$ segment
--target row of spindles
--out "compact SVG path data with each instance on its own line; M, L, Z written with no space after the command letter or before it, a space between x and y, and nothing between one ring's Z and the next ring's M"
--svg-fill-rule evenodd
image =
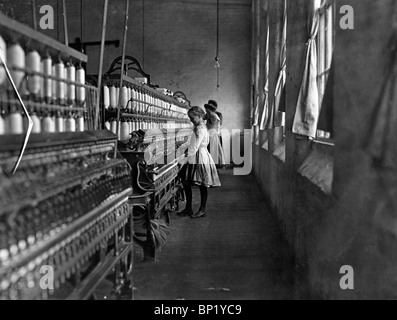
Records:
M73 113L71 112L51 111L38 109L28 109L30 117L33 123L32 133L36 134L45 133L79 132L85 131L88 127L82 112ZM0 116L0 135L13 134L22 134L27 131L28 125L28 120L26 116L19 112L3 112L5 117ZM15 107L10 109L15 111Z
M177 130L185 128L190 128L191 125L184 123L178 123L170 121L160 120L156 121L150 121L145 119L141 119L125 117L126 118L121 118L118 135L120 141L125 141L129 139L131 133L137 131L142 130L146 130L165 129L170 130L172 129ZM106 128L110 131L117 135L117 119L113 118L105 124Z
M84 109L86 105L85 70L80 65L76 67L70 62L66 63L60 59L55 60L49 55L42 56L35 50L25 51L20 44L16 43L7 44L0 35L0 53L2 58L6 63L18 92L27 107L31 102L35 104L35 108L28 107L29 114L33 121L33 133L52 132L65 132L84 131ZM26 118L20 105L13 87L7 76L4 66L0 62L0 135L11 134L21 134L26 131ZM50 106L56 106L58 111L51 110Z
M117 134L117 120L115 117L104 124L106 128L119 136L119 140L124 141L129 140L131 132L140 130L159 129L175 129L190 128L190 124L186 116L187 110L159 97L153 93L128 85L123 85L120 90L119 86L112 84L105 84L102 89L103 97L103 104L105 109L112 110L116 110L119 105L124 115L120 119L119 131Z
M145 114L149 113L155 115L159 115L163 113L163 111L170 113L168 114L175 113L187 115L187 110L169 102L161 99L152 94L128 85L123 85L121 88L116 85L103 85L103 104L106 109L115 109L120 105L121 108L127 112L132 112L140 114Z

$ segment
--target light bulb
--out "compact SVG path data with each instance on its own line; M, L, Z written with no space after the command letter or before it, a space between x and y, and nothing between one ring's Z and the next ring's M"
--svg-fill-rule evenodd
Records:
M218 57L215 57L215 61L214 68L220 68L220 65Z

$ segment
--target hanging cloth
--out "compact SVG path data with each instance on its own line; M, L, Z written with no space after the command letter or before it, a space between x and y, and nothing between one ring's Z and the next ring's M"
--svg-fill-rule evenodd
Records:
M264 76L265 74L264 98L264 101L262 115L260 126L260 130L265 130L269 128L270 128L269 118L269 111L270 111L268 106L269 94L269 70L270 64L269 47L270 41L269 43L270 33L269 23L267 25L266 50L266 54L265 69ZM266 20L269 22L269 18Z
M260 67L260 47L258 44L256 50L255 56L256 54L255 65L255 77L254 82L255 80L254 91L255 103L254 107L253 122L253 126L258 126L259 124L259 93L257 92L257 88L259 87Z
M287 1L285 0L284 1L283 29L281 41L280 56L280 70L276 86L274 95L274 99L271 118L272 118L271 122L274 128L282 125L282 118L279 112L286 110L280 110L281 103L281 99L283 95L285 87L286 81L286 62L287 56L286 58L287 35Z
M310 137L315 139L319 114L319 98L317 82L317 51L316 38L319 26L319 14L318 10L320 6L320 0L310 0L311 9L309 15L310 20L308 24L310 26L309 35L309 39L306 46L305 61L305 67L300 90L298 98L292 131L297 134Z
M259 124L259 95L256 95L255 102L254 112L253 121L253 126L258 126Z

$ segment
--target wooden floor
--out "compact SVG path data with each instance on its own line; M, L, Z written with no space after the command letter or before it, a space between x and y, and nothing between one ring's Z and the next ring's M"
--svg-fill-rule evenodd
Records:
M234 176L232 170L220 170L222 188L209 189L208 217L200 219L194 219L172 215L172 232L168 240L158 254L156 262L147 263L142 261L142 250L137 246L135 252L134 281L134 300L173 300L177 299L196 300L228 300L293 299L293 256L282 237L275 217L268 210L265 201L261 199L258 187L253 176ZM194 189L195 210L199 205L198 188Z

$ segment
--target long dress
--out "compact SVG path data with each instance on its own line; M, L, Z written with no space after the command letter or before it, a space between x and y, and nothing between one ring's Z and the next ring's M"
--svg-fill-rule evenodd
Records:
M182 168L180 174L182 181L195 185L210 187L220 187L221 183L219 177L216 166L207 148L209 141L209 133L204 123L202 123L193 130L190 140L190 144L187 152L187 156L184 161L185 163Z
M212 157L216 165L225 166L226 162L224 150L221 142L220 135L221 118L215 113L207 114L206 120L207 118L207 122L206 124L209 131L210 140L209 145L209 150Z

